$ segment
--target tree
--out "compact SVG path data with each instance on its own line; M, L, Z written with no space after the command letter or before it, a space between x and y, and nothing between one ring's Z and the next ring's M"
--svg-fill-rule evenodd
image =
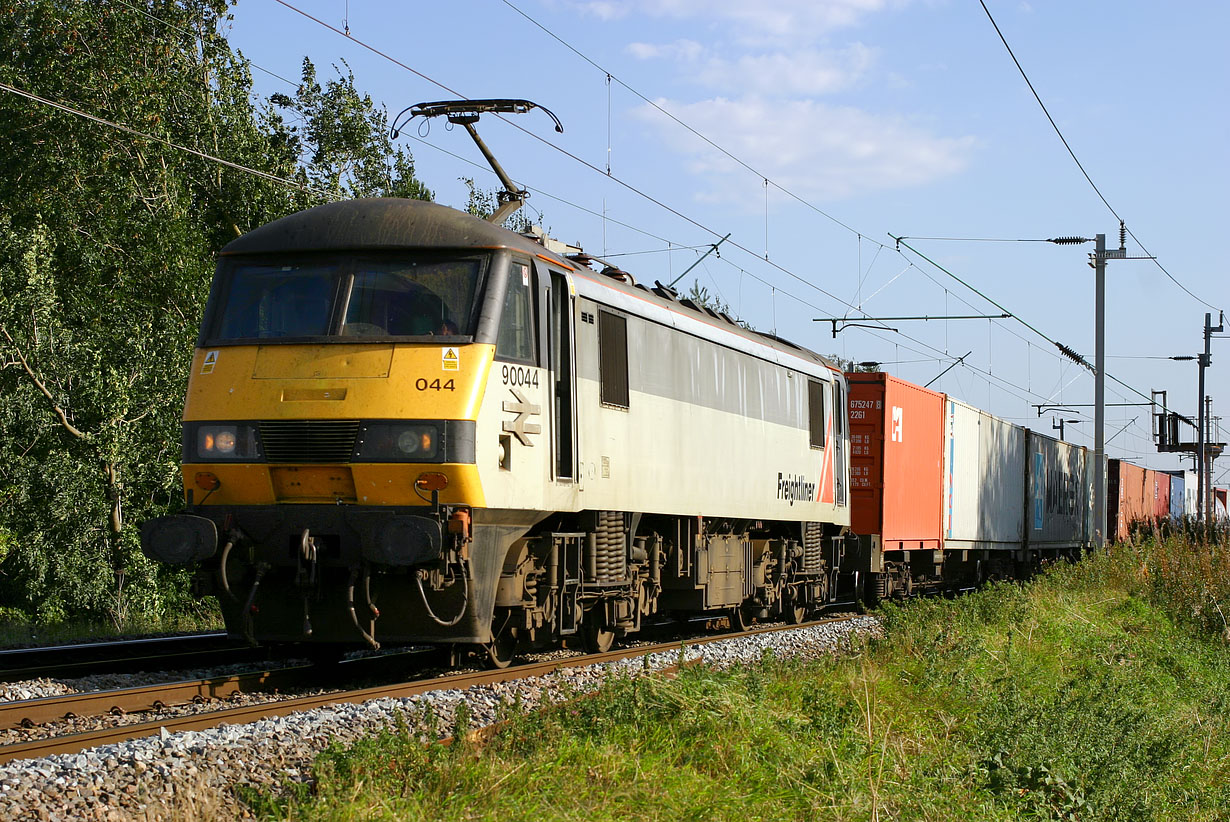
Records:
M464 178L458 178L467 187L468 193L466 208L467 213L485 220L495 213L499 206L498 194L494 191L479 188L473 178ZM530 232L533 222L524 206L505 218L501 225L506 229L523 234Z
M137 6L57 0L0 0L0 81L152 136L138 137L0 90L0 606L46 621L75 616L123 621L132 610L156 616L185 604L185 577L145 560L138 547L139 523L179 505L180 416L193 343L218 249L241 232L332 196L391 194L431 195L414 177L411 157L389 147L383 113L355 91L351 74L317 87L310 63L304 63L304 83L292 102L297 122L287 125L277 104L253 105L249 66L216 31L227 0L135 0ZM230 168L165 144L182 146L287 180L281 183Z
M727 303L716 295L711 295L706 286L701 286L698 280L694 280L689 291L688 299L700 306L731 317L737 325L749 330L754 330L750 324L742 319L735 317Z
M835 354L831 354L826 356L835 363L845 372L850 373L878 373L880 370L880 364L876 362L865 362L861 363L852 359L847 359Z
M264 114L271 127L299 158L298 176L313 189L330 192L335 198L386 196L425 200L433 200L433 193L414 176L413 159L401 148L393 148L387 121L387 112L375 106L370 96L360 94L355 86L353 73L343 60L345 71L334 65L339 77L320 86L312 60L304 57L300 84L294 96L279 93L270 97L271 108ZM286 111L294 122L289 125L277 110Z

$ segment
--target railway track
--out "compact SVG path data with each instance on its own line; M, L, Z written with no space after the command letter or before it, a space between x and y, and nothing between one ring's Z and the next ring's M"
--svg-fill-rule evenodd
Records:
M777 626L629 647L602 653L532 662L502 670L469 672L410 680L379 686L315 694L117 726L0 746L0 764L55 754L71 754L102 745L154 735L206 729L225 724L239 724L340 703L358 703L381 698L404 698L442 689L462 689L549 674L555 671L680 650L684 646L696 646L743 637L849 620L852 616L842 616L788 626ZM234 694L302 684L311 666L128 689L21 701L0 705L0 728L11 728L63 719L66 714L80 715L140 711L193 702L224 700Z
M204 667L212 664L250 662L265 659L269 654L267 649L248 647L228 638L224 632L191 635L120 640L101 642L0 650L0 682L12 682L35 678L79 677L99 673L127 673L146 670L164 670L180 667Z

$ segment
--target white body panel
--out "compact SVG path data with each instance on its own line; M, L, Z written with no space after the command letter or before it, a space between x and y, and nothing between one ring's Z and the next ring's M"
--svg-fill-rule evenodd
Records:
M845 380L838 371L737 334L689 309L673 310L581 276L574 278L579 295L573 299L576 364L576 479L554 477L553 382L549 369L511 366L511 380L503 362L494 362L477 423L476 457L488 509L544 511L606 510L721 518L849 523L848 495L840 506L834 486L849 476L849 448L838 448L833 383ZM600 402L598 334L594 314L605 309L627 318L629 407L614 407ZM810 446L808 381L824 384L825 446ZM542 428L527 435L530 445L505 430L518 417L507 405L537 407L526 420ZM512 449L501 467L500 438ZM841 431L842 445L848 443L848 431Z
M589 411L580 415L583 488L578 499L584 509L633 511L693 516L848 522L848 509L814 501L819 496L833 497L830 449L809 449L808 432L699 406L692 406L649 394L633 393L628 411L600 406L598 382L585 380L581 382L578 406Z
M492 508L541 511L556 510L575 510L576 488L571 484L550 483L552 460L551 376L547 369L508 365L497 361L492 366L476 424L476 461L487 505ZM529 445L523 444L513 433L504 431L504 423L516 424L518 412L505 410L505 404L520 404L519 394L531 408L522 422ZM508 452L505 462L508 468L501 467L501 437Z
M1025 429L949 397L945 409L944 477L944 523L945 545L951 548L1010 548L1020 546L1024 538Z

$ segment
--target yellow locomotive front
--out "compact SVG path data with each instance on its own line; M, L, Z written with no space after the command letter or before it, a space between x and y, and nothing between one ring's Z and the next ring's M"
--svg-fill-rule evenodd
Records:
M508 542L499 528L476 537L470 510L486 505L476 466L476 422L499 338L500 315L525 324L530 296L509 273L515 250L506 246L510 235L443 206L392 200L369 200L323 206L275 222L234 241L221 253L188 384L182 440L186 511L145 524L141 546L151 558L174 564L198 563L198 592L218 597L230 632L255 641L376 642L376 636L403 641L489 643L494 581L500 573L503 550L483 550L484 541Z

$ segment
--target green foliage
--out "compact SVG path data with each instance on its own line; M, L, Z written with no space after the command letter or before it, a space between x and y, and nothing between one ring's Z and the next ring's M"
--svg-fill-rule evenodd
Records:
M873 362L867 362L861 363L852 359L847 359L835 354L829 354L828 358L839 366L841 370L848 373L879 373L881 367L879 363Z
M687 297L699 306L708 308L718 313L730 313L730 306L718 296L710 293L707 287L701 285L698 280L694 279Z
M1157 535L1118 547L1132 559L1135 581L1148 596L1171 613L1209 633L1230 641L1230 535L1223 530L1195 528L1193 522L1177 532Z
M459 178L468 190L466 209L467 213L485 220L495 213L500 205L497 191L483 189L478 186L473 178ZM501 224L504 228L519 233L528 233L534 224L525 206L509 215Z
M716 295L710 293L707 287L701 285L698 280L694 279L689 291L687 298L702 308L707 308L717 313L724 314L733 318L736 324L748 330L753 330L751 325L744 320L736 317L727 303Z
M69 618L106 619L119 627L138 615L155 619L190 607L184 573L154 566L138 551L138 525L178 505L180 416L192 346L216 254L233 237L266 221L320 202L322 195L253 176L14 95L0 92L0 409L0 606L45 623ZM229 6L225 0L144 0L138 4L157 20L125 5L52 0L0 1L0 81L174 143L339 196L431 196L413 175L411 158L389 145L384 113L356 91L350 72L320 86L306 61L303 84L287 105L253 105L249 67L216 31ZM291 125L278 112L294 112Z
M360 94L355 86L353 73L343 60L341 68L333 66L339 77L320 85L313 62L304 57L300 83L294 96L283 94L272 95L265 113L266 121L273 124L277 138L300 158L297 176L310 188L345 199L380 196L433 200L433 193L415 177L412 159L402 148L393 148L385 110L376 107L370 96ZM288 124L282 112L291 119Z

